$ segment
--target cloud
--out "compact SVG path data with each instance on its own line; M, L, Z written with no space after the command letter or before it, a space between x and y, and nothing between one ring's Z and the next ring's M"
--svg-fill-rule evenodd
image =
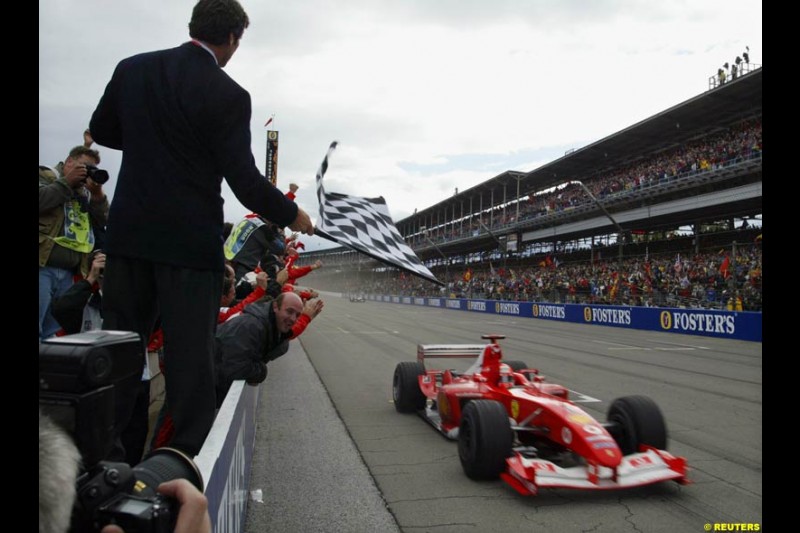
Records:
M617 131L705 91L715 70L750 46L752 62L761 63L761 4L743 1L627 0L519 0L355 1L337 4L321 0L297 0L285 3L243 1L251 24L226 71L252 95L253 154L260 169L265 170L266 117L277 114L272 127L280 132L278 182L283 190L291 180L301 185L297 203L313 216L318 211L313 178L331 140L341 141L329 170L329 187L342 193L384 197L397 220L453 194L510 169L526 171ZM54 165L77 143L118 60L136 53L175 46L188 39L189 3L182 0L140 0L136 2L108 2L104 0L39 0L39 161ZM225 219L233 222L247 213L225 186ZM120 153L102 148L103 165L111 171L110 197L121 158Z

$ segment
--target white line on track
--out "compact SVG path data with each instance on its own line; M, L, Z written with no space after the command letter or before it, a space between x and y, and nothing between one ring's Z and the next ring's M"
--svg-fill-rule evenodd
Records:
M640 347L638 346L620 343L607 341L597 340L593 341L602 344L604 344L616 346L639 349Z
M665 341L659 339L659 340L653 342L657 342L663 344L674 346L689 348L701 350L708 350L711 348L697 345L692 345L680 343L676 343Z
M690 345L661 342L665 344L670 344L671 346L662 347L660 346L637 346L598 340L597 343L610 345L606 348L609 350L621 351L628 350L655 351L693 351L697 349L709 349L704 347Z
M678 346L674 347L653 347L652 350L659 351L694 351L697 349L694 347L681 347Z
M651 348L636 346L611 346L607 348L608 350L623 351L633 350L646 351L650 351L653 349Z
M592 397L570 389L568 389L570 393L570 400L576 403L586 403L601 402L602 400Z
M399 334L399 331L393 330L378 330L352 331L346 330L338 326L333 330L328 331L335 332L337 331L346 334L371 335L378 334Z

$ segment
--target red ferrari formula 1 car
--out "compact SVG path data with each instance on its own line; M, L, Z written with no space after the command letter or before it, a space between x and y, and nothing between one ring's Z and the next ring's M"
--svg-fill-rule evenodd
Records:
M458 440L459 459L467 476L474 479L501 478L523 495L536 495L540 487L595 489L621 489L672 480L688 485L686 461L667 452L667 430L660 408L647 396L629 396L616 399L609 407L606 423L600 423L569 399L568 389L560 385L547 383L538 371L519 361L503 362L501 349L497 341L503 335L483 335L491 342L486 345L418 345L417 362L402 362L397 365L393 379L393 397L396 410L400 412L417 412L449 439ZM426 370L425 358L477 357L475 363L462 374L452 370Z

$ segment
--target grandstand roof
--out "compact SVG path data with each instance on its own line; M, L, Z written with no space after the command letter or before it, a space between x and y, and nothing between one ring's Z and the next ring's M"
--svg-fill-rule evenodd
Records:
M505 201L515 200L518 186L521 195L546 189L573 179L583 179L606 169L613 168L728 127L737 121L762 116L762 68L754 71L683 102L582 148L573 151L530 172L507 171L473 187L463 191L398 222L398 227L431 217L441 213L460 213L462 202L466 209L471 199L475 210L481 205L484 209L503 203L505 187Z

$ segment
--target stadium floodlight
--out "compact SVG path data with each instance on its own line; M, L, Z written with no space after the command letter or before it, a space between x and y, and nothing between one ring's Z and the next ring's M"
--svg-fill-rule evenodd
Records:
M419 230L427 241L439 254L443 258L445 262L445 287L447 287L447 280L449 268L449 260L448 258L434 241L429 236L430 232L427 227L424 225L419 227Z
M576 180L572 180L566 183L569 184L574 184L580 186L589 197L602 211L611 222L617 230L619 234L618 238L619 250L619 261L621 266L623 255L623 250L625 230L621 227L613 217L600 202L582 181Z

